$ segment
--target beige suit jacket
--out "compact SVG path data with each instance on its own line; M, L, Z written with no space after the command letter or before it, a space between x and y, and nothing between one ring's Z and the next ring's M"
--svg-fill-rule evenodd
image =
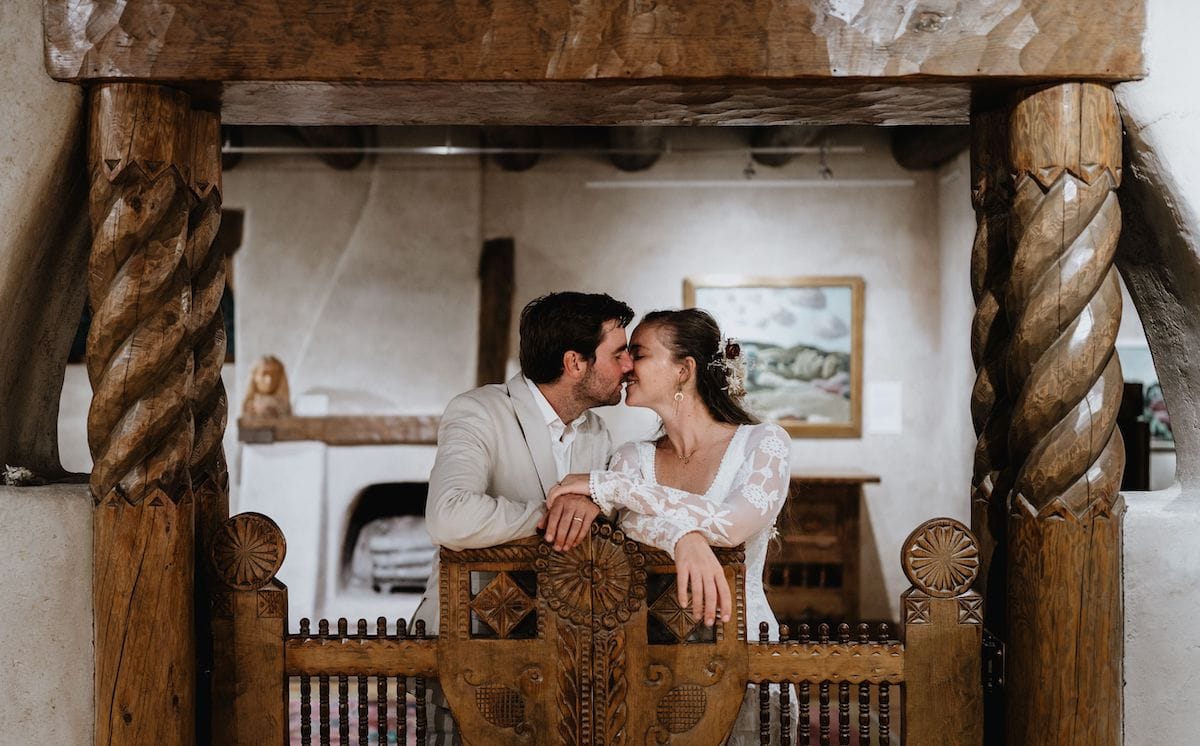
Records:
M451 550L488 547L536 534L536 525L545 511L544 502L547 492L558 480L548 428L523 376L519 373L505 384L487 385L457 396L446 408L439 427L437 456L430 478L425 518L433 543ZM588 410L572 445L571 473L605 468L612 446L611 437L601 417ZM429 634L437 633L439 570L437 561L414 620L425 619Z

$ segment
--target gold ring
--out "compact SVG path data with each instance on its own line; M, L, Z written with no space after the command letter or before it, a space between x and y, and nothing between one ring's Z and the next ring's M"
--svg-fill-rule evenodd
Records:
M574 521L583 522L583 519L577 516L571 518L571 520Z

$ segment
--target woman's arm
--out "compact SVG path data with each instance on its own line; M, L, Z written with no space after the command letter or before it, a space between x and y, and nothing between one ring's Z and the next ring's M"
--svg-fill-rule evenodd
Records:
M690 531L700 531L711 544L729 546L741 543L759 531L773 524L787 494L789 475L788 463L790 450L786 433L775 424L756 431L747 443L745 460L736 475L730 492L721 503L713 503L696 494L673 488L650 484L640 478L640 473L632 474L625 470L594 471L590 474L589 489L595 501L605 510L615 506L631 511L622 524L633 529L629 534L645 534L648 542L673 552L673 542ZM671 540L670 546L662 545Z

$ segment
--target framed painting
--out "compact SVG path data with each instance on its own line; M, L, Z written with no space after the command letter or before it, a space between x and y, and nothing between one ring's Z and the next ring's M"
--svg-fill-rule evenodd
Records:
M789 277L706 276L684 279L684 305L704 309L715 317L725 335L737 339L747 362L746 405L753 413L767 421L777 422L795 437L861 437L862 428L862 386L864 282L861 277Z

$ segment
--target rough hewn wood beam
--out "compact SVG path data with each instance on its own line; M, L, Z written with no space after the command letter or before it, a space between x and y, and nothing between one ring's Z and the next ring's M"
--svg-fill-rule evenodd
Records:
M991 3L932 4L921 0L867 0L858 4L764 0L659 0L655 3L612 0L530 3L514 0L483 3L440 0L314 0L307 2L200 0L44 0L47 70L58 80L261 81L507 81L692 78L827 79L843 77L896 78L926 76L974 79L978 77L1128 79L1143 75L1144 0L1018 0L999 7Z
M341 83L302 82L280 83L224 83L221 99L222 121L227 124L292 124L319 125L368 123L386 125L467 123L489 125L689 125L864 124L868 125L967 124L972 93L969 82L926 82L907 84L862 79L853 81L791 82L614 80L529 82Z

